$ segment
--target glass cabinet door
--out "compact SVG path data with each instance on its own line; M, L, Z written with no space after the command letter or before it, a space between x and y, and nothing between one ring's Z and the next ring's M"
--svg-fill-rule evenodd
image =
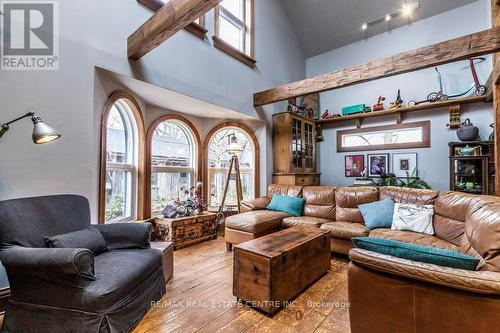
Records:
M314 166L313 156L314 152L313 133L313 125L311 124L307 124L307 122L304 126L305 139L304 150L304 160L305 158L304 164L305 168L313 168Z
M303 164L302 147L303 149L302 136L302 122L296 119L292 119L292 166L295 168L302 168Z
M479 194L483 193L483 159L454 159L453 161L454 175L453 179L455 190L464 192L475 193Z

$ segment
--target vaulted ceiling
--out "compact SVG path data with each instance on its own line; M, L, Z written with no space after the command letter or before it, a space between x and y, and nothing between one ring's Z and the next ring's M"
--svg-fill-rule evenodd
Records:
M383 22L374 25L363 31L361 27L363 23L372 21L399 10L406 1L402 0L281 0L303 47L307 57L314 56L389 30L396 28L408 23L408 19L401 16L390 20L389 23ZM413 15L411 21L417 21L476 1L478 0L419 0L420 5Z

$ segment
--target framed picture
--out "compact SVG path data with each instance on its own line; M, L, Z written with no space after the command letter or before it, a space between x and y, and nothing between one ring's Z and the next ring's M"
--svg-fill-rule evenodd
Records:
M349 156L345 156L345 177L361 177L364 169L365 168L364 155L347 155Z
M393 165L393 172L396 177L406 177L410 174L410 177L415 169L415 176L418 177L418 172L417 153L397 153L392 155Z
M389 172L389 154L369 154L368 157L368 173L369 177L380 177L381 174L385 174Z

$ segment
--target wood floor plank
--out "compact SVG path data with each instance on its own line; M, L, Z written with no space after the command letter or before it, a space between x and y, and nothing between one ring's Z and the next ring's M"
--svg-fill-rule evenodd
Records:
M152 308L132 333L155 333L159 332L178 333L211 333L216 332L225 333L308 332L349 332L348 308L339 306L347 300L347 259L332 258L329 272L322 277L295 299L293 305L280 310L272 317L237 302L232 293L232 252L226 252L224 239L219 239L179 250L174 252L174 276L167 285L167 292L161 301L163 306Z

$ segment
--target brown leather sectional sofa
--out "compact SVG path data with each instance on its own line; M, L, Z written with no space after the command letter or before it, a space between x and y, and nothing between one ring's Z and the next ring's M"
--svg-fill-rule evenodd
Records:
M332 252L348 254L351 260L348 272L351 332L490 332L499 331L498 324L500 317L500 197L471 195L457 192L444 192L386 187L378 189L370 187L337 188L329 186L302 187L298 186L270 185L267 196L243 202L243 213L226 219L226 240L229 249L236 244L295 225L305 225L330 230ZM431 235L387 229L370 229L365 226L358 205L383 199L392 196L395 202L434 205L435 214L433 224L436 235ZM478 271L468 271L412 261L355 248L350 238L364 236L376 237L458 251L481 259ZM305 198L305 208L301 217L292 217L285 213L266 211L266 207L275 193Z

